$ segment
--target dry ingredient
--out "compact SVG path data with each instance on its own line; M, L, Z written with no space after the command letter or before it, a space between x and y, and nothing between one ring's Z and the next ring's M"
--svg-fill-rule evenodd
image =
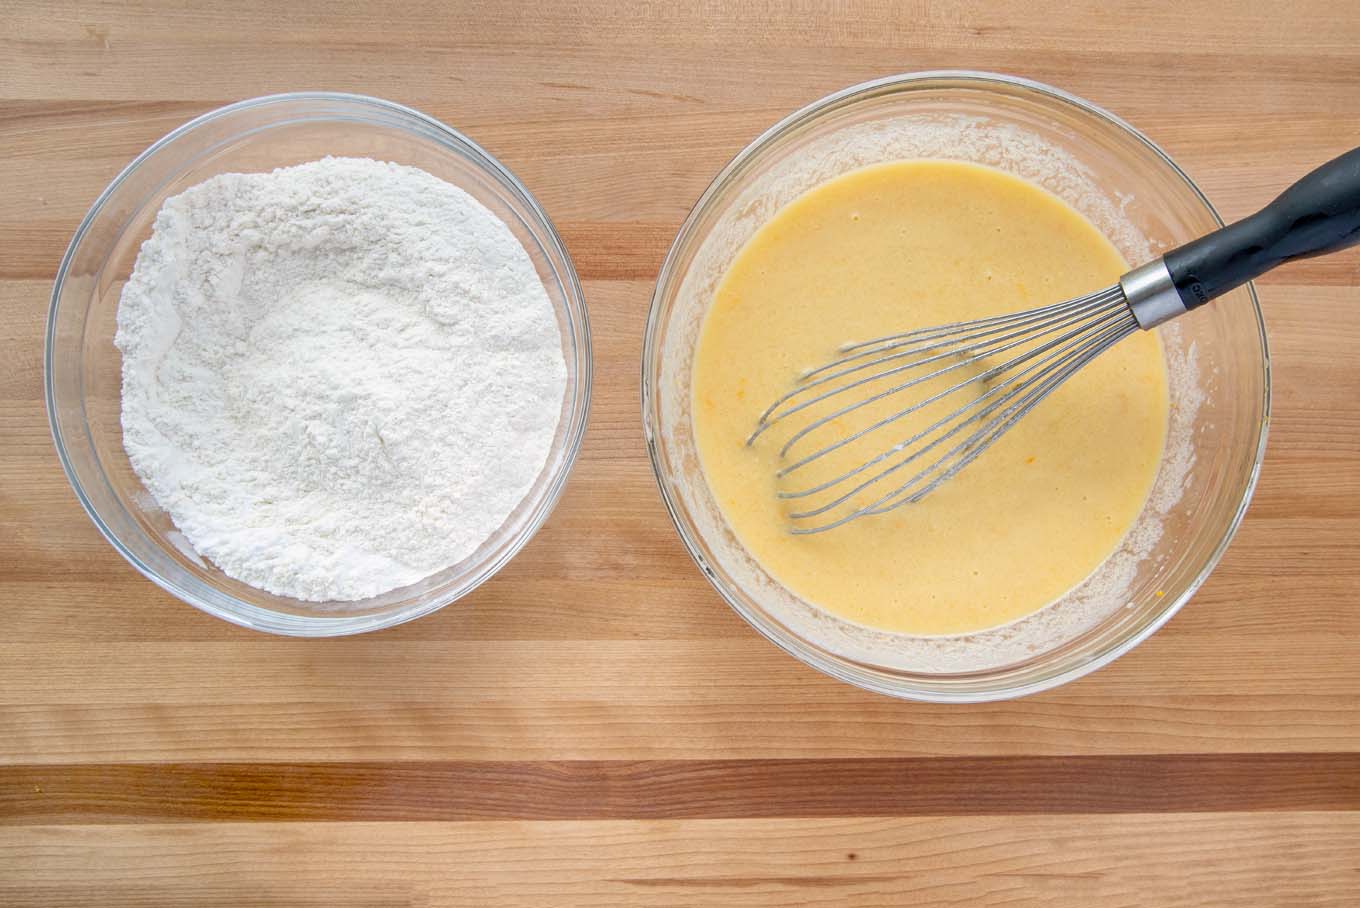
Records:
M412 583L465 559L492 535L529 491L548 457L565 393L566 373L556 315L526 250L500 219L466 192L419 169L366 159L328 158L267 173L218 175L166 201L120 298L116 343L123 354L122 422L125 448L136 474L196 550L232 577L276 594L314 601L363 599Z

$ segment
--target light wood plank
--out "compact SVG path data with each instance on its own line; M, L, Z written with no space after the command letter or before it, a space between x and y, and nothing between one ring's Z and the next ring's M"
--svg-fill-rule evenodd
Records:
M952 4L872 0L825 9L795 0L758 0L750 3L650 4L644 16L621 15L617 4L602 0L553 5L411 3L395 18L366 3L338 2L319 7L303 4L280 8L267 0L244 0L227 9L206 4L168 17L155 2L63 2L28 8L16 3L10 19L14 33L30 40L78 41L111 51L126 36L184 44L211 43L240 35L243 25L267 21L271 29L256 29L261 44L365 44L401 46L417 43L493 44L499 46L563 44L586 48L629 46L701 48L805 47L815 42L834 47L902 48L902 33L910 33L910 46L955 49L963 45L1047 52L1077 46L1123 54L1180 51L1206 55L1249 51L1267 54L1351 52L1344 28L1337 28L1336 6L1326 0L1300 0L1284 18L1270 5L1215 0L1178 7L1176 17L1149 15L1146 4L1126 0L1084 7L1057 0L973 0ZM1229 17L1237 27L1230 31L1220 27Z
M1359 881L1356 864L1360 817L1354 814L1277 813L888 819L316 824L218 824L121 827L25 827L0 829L0 897L29 908L66 908L72 898L111 907L236 904L356 906L620 906L844 906L894 908L906 904L993 906L1162 906L1174 908L1277 905L1350 906Z

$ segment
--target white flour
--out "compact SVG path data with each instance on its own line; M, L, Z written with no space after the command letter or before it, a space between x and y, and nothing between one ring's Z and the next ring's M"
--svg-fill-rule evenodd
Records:
M165 202L120 299L116 344L123 353L122 419L125 449L137 474L196 550L232 577L276 594L315 601L363 599L419 580L467 557L498 528L529 490L546 461L562 407L566 378L557 319L528 254L504 223L465 192L418 169L364 159L327 159L268 173L219 175Z

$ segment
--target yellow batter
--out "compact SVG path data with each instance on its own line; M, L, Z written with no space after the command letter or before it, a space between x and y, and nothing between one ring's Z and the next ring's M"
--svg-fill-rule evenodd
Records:
M788 505L774 494L862 459L868 448L840 452L799 479L776 480L779 447L792 430L772 430L748 448L744 443L764 408L788 389L802 370L832 360L839 344L926 326L1026 309L1083 294L1112 283L1127 267L1116 250L1096 229L1056 197L1009 174L961 162L913 161L872 166L824 183L786 206L748 242L727 273L705 320L694 367L694 428L707 482L735 532L764 567L792 591L832 613L871 627L918 634L964 633L1004 624L1040 609L1082 581L1114 550L1142 508L1158 467L1166 433L1168 398L1162 353L1155 334L1138 332L1083 369L970 466L920 502L809 537L789 534ZM877 450L904 437L900 429L880 435ZM860 415L870 419L891 412L887 402Z

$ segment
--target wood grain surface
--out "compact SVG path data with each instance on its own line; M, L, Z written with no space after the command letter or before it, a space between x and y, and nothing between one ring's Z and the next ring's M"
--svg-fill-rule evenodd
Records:
M721 164L775 119L835 88L887 73L947 67L999 70L1055 83L1119 113L1168 149L1229 219L1249 213L1304 170L1360 142L1360 8L1336 1L1074 4L1066 0L936 3L521 4L416 2L0 3L0 906L438 906L1357 905L1360 872L1360 255L1311 261L1269 276L1259 287L1272 344L1276 410L1261 485L1243 528L1217 571L1181 615L1134 652L1081 682L1018 702L963 708L897 702L851 689L800 665L751 632L705 584L680 546L654 488L639 431L638 356L651 283L676 227ZM144 581L94 531L59 471L43 413L41 338L52 276L71 233L96 194L142 147L197 113L248 96L309 87L370 93L414 106L466 131L519 174L559 225L583 278L594 328L596 394L583 456L549 524L500 575L454 607L406 626L358 638L305 641L258 636L196 612Z

